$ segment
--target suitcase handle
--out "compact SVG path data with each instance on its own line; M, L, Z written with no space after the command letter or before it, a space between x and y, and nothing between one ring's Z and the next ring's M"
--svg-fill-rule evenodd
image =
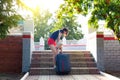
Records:
M61 52L59 52L59 54L64 54Z

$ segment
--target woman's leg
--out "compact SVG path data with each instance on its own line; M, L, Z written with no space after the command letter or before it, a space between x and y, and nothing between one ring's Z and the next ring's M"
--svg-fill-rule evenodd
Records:
M57 51L55 46L53 45L49 45L50 49L51 49L53 54L53 58L54 66L56 65L55 56L56 56L58 51Z

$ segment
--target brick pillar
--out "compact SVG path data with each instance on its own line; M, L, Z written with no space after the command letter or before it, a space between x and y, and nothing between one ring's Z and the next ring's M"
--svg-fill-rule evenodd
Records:
M88 35L87 44L87 50L89 50L92 54L95 59L96 62L98 67L101 71L104 71L104 37L103 32L94 32Z
M22 72L28 72L30 67L31 60L32 48L32 37L31 32L23 32L23 49L22 62Z
M96 34L97 40L96 46L97 52L97 65L100 70L102 71L106 70L104 68L104 37L103 32L97 32L97 36Z

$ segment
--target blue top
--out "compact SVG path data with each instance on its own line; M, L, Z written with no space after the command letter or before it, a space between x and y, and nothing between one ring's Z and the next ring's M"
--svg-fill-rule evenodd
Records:
M55 41L56 41L59 35L59 30L58 30L54 32L50 35L50 39L51 38ZM63 33L63 30L60 30L61 33Z

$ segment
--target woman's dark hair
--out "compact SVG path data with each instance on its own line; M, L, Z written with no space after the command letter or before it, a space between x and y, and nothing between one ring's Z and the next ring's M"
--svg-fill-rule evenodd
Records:
M63 30L63 33L65 31L68 35L68 29L66 28L61 29Z

